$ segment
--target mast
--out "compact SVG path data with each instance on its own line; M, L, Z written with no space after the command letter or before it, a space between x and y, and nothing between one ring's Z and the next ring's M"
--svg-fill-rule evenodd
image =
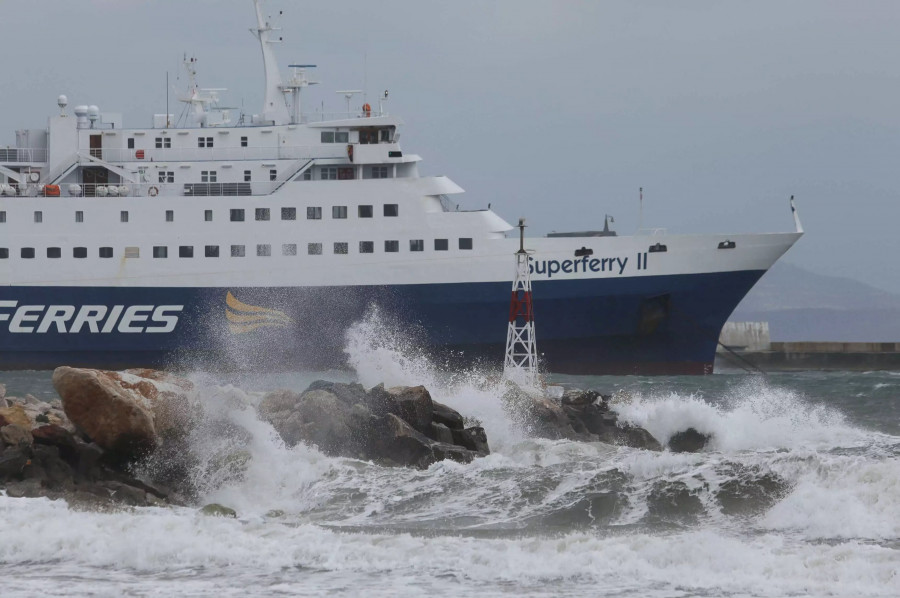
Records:
M272 39L271 32L279 30L274 28L264 18L261 5L262 0L253 0L257 17L257 27L250 30L258 39L260 43L263 57L265 73L265 102L261 116L264 121L277 125L287 124L290 118L282 87L282 81L273 48L273 44L280 43L281 39Z
M524 237L525 219L520 217L518 227L520 231L520 249L515 253L516 267L512 289L503 376L506 379L525 387L536 388L540 383L537 354L528 252L524 247Z

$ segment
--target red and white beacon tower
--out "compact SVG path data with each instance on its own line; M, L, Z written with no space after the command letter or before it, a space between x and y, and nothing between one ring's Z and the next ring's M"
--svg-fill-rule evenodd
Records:
M540 383L537 356L532 291L529 267L529 256L524 247L524 237L525 219L520 217L518 227L520 231L520 249L515 253L516 269L512 289L504 366L504 378L525 387L537 387Z

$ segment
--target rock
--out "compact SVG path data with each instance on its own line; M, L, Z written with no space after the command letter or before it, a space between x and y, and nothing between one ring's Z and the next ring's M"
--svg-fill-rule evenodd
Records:
M8 483L6 489L7 496L14 498L35 498L43 496L45 493L39 480L32 479L23 481Z
M429 432L433 414L433 403L430 395L423 385L413 387L394 387L386 390L387 394L391 397L396 407L392 412L408 423L416 430L424 434Z
M601 397L599 392L592 390L586 390L572 389L565 391L561 399L562 405L574 405L578 406L591 405L598 399Z
M281 412L288 412L293 410L300 400L300 394L289 390L279 389L266 394L258 406L258 411L263 418L267 418Z
M691 427L684 431L677 433L670 438L668 442L668 448L674 452L697 452L704 449L711 439L711 436L698 432L695 428Z
M474 452L481 456L487 456L490 452L485 431L482 427L471 427L463 430L452 430L454 443L462 446L469 450Z
M705 511L701 500L696 494L692 493L685 483L680 481L670 482L661 480L654 483L647 500L648 514L661 519L681 521L686 519L690 520Z
M27 429L31 429L34 423L26 412L24 405L18 404L13 404L6 408L0 409L0 418L8 424L15 424L23 427Z
M472 451L463 448L454 444L440 443L434 443L431 447L435 462L449 459L461 463L469 463L473 461L477 454Z
M31 432L26 428L16 424L10 424L0 428L0 442L13 446L31 446L33 442L33 438Z
M637 448L655 451L662 451L664 447L646 430L636 426L628 426L622 429L624 441L621 443L632 448Z
M16 446L6 448L0 455L0 481L7 478L20 476L23 470L30 461L31 454L29 448Z
M62 400L65 413L74 425L110 454L111 458L127 461L139 459L153 450L157 446L159 433L188 429L192 413L185 388L191 386L188 381L173 382L176 378L170 375L154 374L154 380L134 373L60 367L53 372L53 383Z
M9 403L5 398L1 397L0 398L0 409L4 409L9 407Z
M4 384L0 383L0 400L5 399L6 395L6 387Z
M380 450L380 455L398 464L423 468L427 467L437 460L432 451L432 441L416 430L404 420L390 413L383 417L383 432L377 440Z
M356 404L365 404L367 400L367 394L364 387L359 384L349 384L317 380L312 383L307 389L307 391L316 390L325 390L330 392L344 402L349 406Z
M458 412L450 407L436 401L432 401L432 420L434 423L441 424L452 430L456 429L461 431L465 426L463 416Z
M537 436L550 439L575 439L578 435L570 423L569 417L560 405L549 399L543 398L533 398L528 415L531 432Z
M237 514L235 510L217 503L212 503L204 506L198 511L205 516L237 518Z
M784 478L772 472L766 472L757 466L747 466L739 464L732 464L717 469L717 473L728 479L719 486L715 494L724 515L754 515L764 511L773 505L788 492L790 486Z
M431 432L428 436L439 443L454 444L454 438L453 431L444 424L432 422L431 425Z

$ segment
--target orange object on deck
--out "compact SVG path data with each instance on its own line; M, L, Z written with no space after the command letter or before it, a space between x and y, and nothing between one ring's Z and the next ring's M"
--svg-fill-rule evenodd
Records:
M45 185L43 188L43 192L45 197L60 197L60 189L59 185Z
M145 156L144 150L140 149L136 151L135 154L136 159L144 159L144 155Z

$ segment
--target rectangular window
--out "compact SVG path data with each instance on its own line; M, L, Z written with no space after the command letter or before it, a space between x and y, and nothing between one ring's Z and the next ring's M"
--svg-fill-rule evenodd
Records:
M373 166L371 170L371 178L378 179L384 179L388 178L388 166Z
M155 147L158 149L167 148L171 148L171 138L167 137L159 137L155 139Z
M320 220L322 217L322 207L307 207L307 219L314 220Z
M213 220L213 210L205 210L204 213L204 220L207 222L212 222Z
M61 258L61 248L57 247L48 247L46 251L47 257L53 259Z
M217 182L217 171L213 170L208 171L201 171L201 183L212 183Z
M395 240L385 240L385 252L399 252L399 241Z
M128 223L129 221L129 215L128 211L120 211L120 222L124 223Z
M8 259L9 257L9 249L7 248L0 248L0 259Z
M373 218L373 205L359 205L358 208L358 218Z
M420 252L424 251L424 240L410 240L410 252Z
M347 219L347 206L332 206L332 215L333 219Z
M193 246L179 246L179 258L193 258L194 254L194 250Z
M282 244L282 256L297 256L297 244Z
M210 148L214 147L214 137L198 137L198 147L203 148Z
M7 220L6 211L0 211L0 223L6 223Z
M258 221L270 221L270 208L255 208L255 219Z
M337 180L337 167L321 167L321 174L320 176L321 180Z
M245 219L244 209L230 209L230 220L233 222L243 222Z
M271 256L271 244L257 244L257 256L262 257L266 257Z
M322 243L308 243L308 255L322 255Z
M114 252L112 247L100 247L98 251L100 258L108 259L114 257Z
M359 253L363 254L366 253L374 253L374 242L370 241L359 241Z
M167 258L167 246L153 246L153 258Z
M459 250L471 250L473 247L473 238L459 238Z
M379 132L379 141L382 142L390 142L390 129L381 129Z
M83 259L87 258L87 247L73 247L73 258L79 259Z
M135 142L134 138L128 138L127 141L127 148L130 149L134 149L135 147Z
M342 167L338 169L338 180L353 180L355 177L355 169L352 167Z
M269 172L270 181L276 181L277 179L277 169L270 169Z
M341 255L348 254L349 250L348 247L348 243L344 242L334 242L334 254L339 254Z
M158 171L158 183L175 183L175 178L174 171Z
M244 136L243 135L240 139L240 143L241 147L247 147L248 145L248 137Z
M309 168L303 172L302 176L302 180L307 181L312 180L312 170L313 169Z
M219 258L219 246L215 245L209 246L205 246L205 257L210 258Z
M35 256L35 248L21 248L20 254L21 258L26 259L33 259Z
M132 247L125 247L125 251L124 254L126 259L138 259L140 256L140 251L139 247L130 246Z
M83 223L84 221L84 215L83 211L80 211L80 210L75 212L75 222L78 223Z
M34 222L37 223L42 223L42 211L35 211L34 214Z
M343 131L345 132L336 132L334 135L334 139L336 143L349 143L349 132Z
M399 214L399 209L398 204L384 204L383 209L383 213L385 217L397 217Z
M281 207L281 220L287 220L289 221L296 220L296 208L292 207Z
M166 222L174 222L174 211L172 210L166 210L165 213L165 218Z
M231 257L245 257L245 245L231 245L230 252L231 250Z
M434 239L434 247L435 251L447 251L449 247L448 239Z
M321 139L321 143L335 143L335 133L332 131L322 131L320 139Z
M251 182L252 178L252 172L249 170L245 170L244 173L244 182Z

